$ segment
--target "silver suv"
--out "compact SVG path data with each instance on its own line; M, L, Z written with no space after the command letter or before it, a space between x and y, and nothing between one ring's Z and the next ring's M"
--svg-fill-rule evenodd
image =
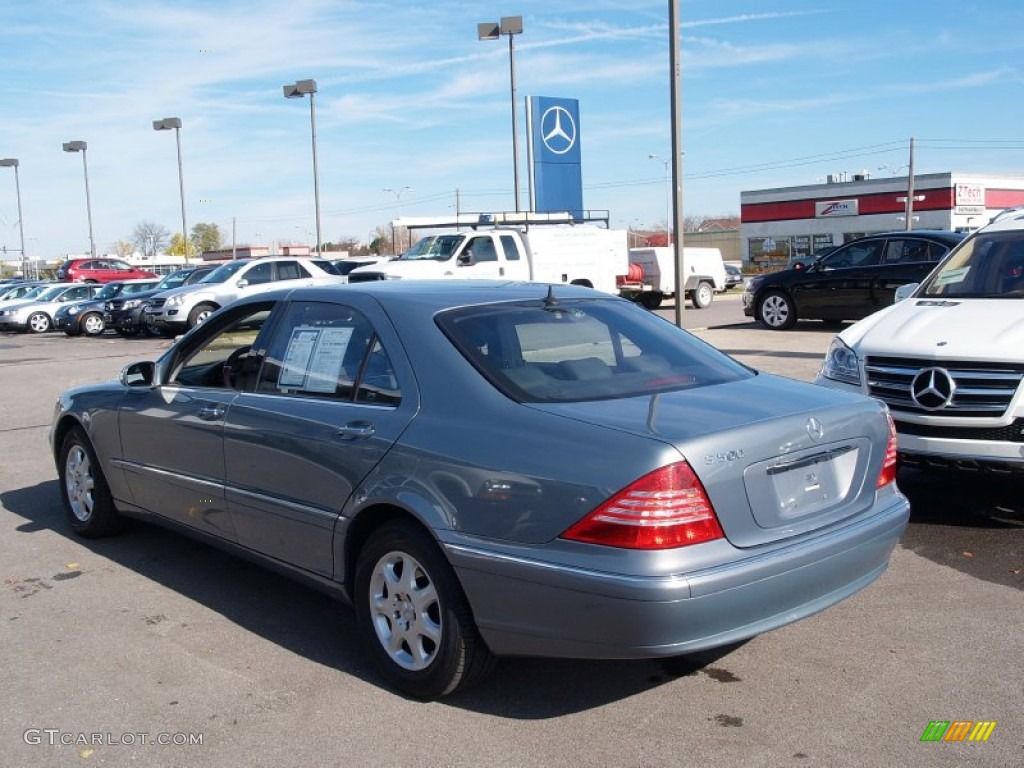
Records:
M295 286L315 284L319 282L343 282L332 264L326 259L302 257L265 257L260 259L235 260L223 263L197 283L163 292L151 298L145 310L145 323L172 334L181 333L201 323L212 313L237 299L281 287L281 281L289 281Z

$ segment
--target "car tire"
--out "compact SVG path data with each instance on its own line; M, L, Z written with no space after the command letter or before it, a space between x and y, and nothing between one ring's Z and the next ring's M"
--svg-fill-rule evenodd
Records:
M36 333L44 333L50 330L52 325L50 317L45 312L35 312L30 315L27 321L26 327L29 332Z
M105 323L101 314L93 312L84 315L80 318L79 323L80 327L86 336L101 336L105 329Z
M142 328L146 336L153 338L169 338L170 334L158 326L150 324L145 324Z
M191 329L200 324L211 314L216 311L216 307L208 303L204 303L198 305L192 309L188 316L188 329Z
M664 294L659 291L648 291L640 294L639 301L642 306L649 310L656 310L660 308L664 298Z
M797 320L796 308L791 298L781 291L774 290L766 293L757 304L757 320L765 327L774 330L786 330L791 328Z
M707 282L701 282L693 292L691 302L694 308L699 309L705 309L712 303L714 294L713 285Z
M75 425L65 436L61 444L58 460L59 484L62 503L71 527L78 534L87 538L96 538L117 533L123 528L124 520L117 511L106 480L91 444L81 427Z
M354 604L358 632L381 675L399 691L420 700L434 700L480 680L493 667L494 658L478 633L468 602L450 566L431 537L413 524L392 520L373 532L357 557L355 572Z

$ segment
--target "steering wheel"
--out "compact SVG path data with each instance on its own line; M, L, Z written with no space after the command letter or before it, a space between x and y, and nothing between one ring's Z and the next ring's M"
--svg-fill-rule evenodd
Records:
M222 377L224 388L235 388L236 386L238 377L241 372L241 362L251 349L251 345L244 345L237 348L231 352L222 365Z

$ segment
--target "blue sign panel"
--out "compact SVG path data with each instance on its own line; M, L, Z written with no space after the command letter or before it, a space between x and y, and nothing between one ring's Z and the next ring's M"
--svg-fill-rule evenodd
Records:
M570 212L577 218L583 217L579 106L578 100L548 97L530 97L530 107L533 209L538 212Z

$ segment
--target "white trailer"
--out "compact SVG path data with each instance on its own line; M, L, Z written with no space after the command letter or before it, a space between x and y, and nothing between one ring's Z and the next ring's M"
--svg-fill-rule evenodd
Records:
M657 309L665 298L674 296L676 274L675 251L673 247L630 248L628 273L619 278L619 294L637 302L650 309ZM703 309L711 304L715 292L722 292L728 289L725 267L720 250L716 248L683 246L684 297L689 300L694 308Z
M588 225L541 224L529 226L480 226L467 230L449 230L424 236L398 258L384 263L358 268L349 273L349 282L397 278L441 279L456 278L533 281L582 285L613 294L618 293L616 277L628 269L627 231Z

